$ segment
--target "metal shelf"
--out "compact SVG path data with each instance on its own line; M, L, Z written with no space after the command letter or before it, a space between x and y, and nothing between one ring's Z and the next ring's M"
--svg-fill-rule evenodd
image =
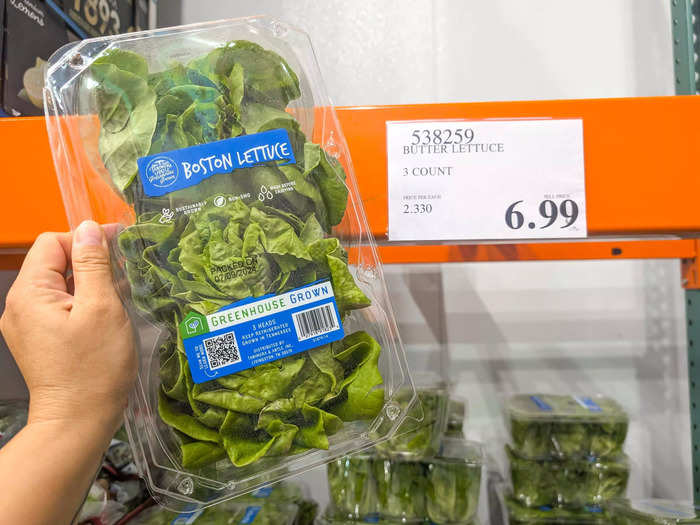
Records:
M637 240L645 236L690 236L700 231L700 216L696 212L696 195L700 194L700 178L696 176L695 157L696 145L700 143L700 97L654 97L636 98L443 104L337 108L337 114L351 151L360 192L372 232L381 243L386 241L387 221L387 193L385 137L387 120L530 118L583 118L584 128L587 210L589 239L598 242L532 243L501 245L381 246L382 254L389 263L624 258L695 257L694 245L687 241ZM6 177L4 200L7 204L0 211L0 222L14 226L0 231L0 268L18 264L17 250L26 250L41 231L66 231L67 224L55 175L43 118L9 118L0 120L0 141L7 153L4 157L4 172L16 175ZM632 241L609 242L610 236L636 239Z

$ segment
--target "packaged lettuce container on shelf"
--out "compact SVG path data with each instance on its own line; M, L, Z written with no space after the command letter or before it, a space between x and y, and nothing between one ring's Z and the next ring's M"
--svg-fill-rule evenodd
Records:
M622 407L613 399L601 396L583 396L536 394L521 394L510 397L506 404L506 414L509 424L513 447L521 456L532 459L543 459L551 457L614 457L621 455L627 433L629 421L628 416Z
M345 141L327 97L307 34L264 16L85 40L61 48L49 61L46 79L46 118L55 163L71 229L87 218L124 227L111 241L114 275L134 326L139 357L139 376L125 419L138 467L158 501L174 510L219 502L390 438L416 400L375 248L357 190Z
M231 505L225 504L187 512L177 513L163 508L157 505L147 508L124 523L126 525L228 525L297 525L296 517L297 513L296 505L289 503L281 503L274 505Z
M545 506L537 508L532 508L526 507L520 504L515 499L504 495L505 513L508 517L508 525L552 525L556 524L569 525L598 525L609 524L610 520L606 513L599 507L591 507L579 509L569 509Z
M406 522L423 520L427 516L425 495L426 491L426 470L423 462L399 457L388 458L376 457L373 462L373 472L376 485L377 510L382 517Z
M700 507L688 502L680 502L662 499L651 499L631 501L626 499L618 499L610 502L606 507L611 517L610 523L614 525L643 525L662 524L666 525L679 524L700 524Z
M373 473L374 455L367 453L360 453L338 458L327 464L327 475L330 499L335 511L334 515L348 519L361 519L376 514L378 510L377 503L377 488Z
M414 375L414 386L420 402L413 405L407 416L392 438L379 444L375 447L378 453L389 456L398 456L418 458L437 454L442 436L444 432L447 420L447 410L449 390L447 384L438 374L430 372L419 372ZM406 388L400 395L404 395L407 401L413 394L412 388Z
M441 525L469 522L475 518L478 509L483 463L483 452L482 447L479 443L449 438L445 438L442 444L440 456L426 460L426 505L427 517L434 523Z
M423 520L411 521L398 521L383 518L377 515L365 517L364 519L356 520L347 519L341 515L338 515L334 509L331 506L325 513L316 520L316 525L357 525L365 523L370 523L384 525L395 525L399 523L413 524L418 525L427 523ZM464 524L467 525L473 525L471 524Z
M510 474L514 498L524 505L530 507L550 506L582 507L588 505L596 505L625 494L630 472L629 459L624 455L609 459L586 458L568 459L531 460L520 457L511 447L505 446L510 463Z

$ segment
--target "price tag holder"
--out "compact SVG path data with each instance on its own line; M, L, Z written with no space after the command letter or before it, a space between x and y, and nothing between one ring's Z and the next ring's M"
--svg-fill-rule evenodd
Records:
M583 138L583 123L581 119L536 120L425 121L387 121L388 195L388 237L390 241L483 240L581 238L587 235Z

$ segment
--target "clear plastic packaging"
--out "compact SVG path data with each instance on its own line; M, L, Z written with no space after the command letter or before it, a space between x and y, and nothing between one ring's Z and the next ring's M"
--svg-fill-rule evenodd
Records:
M397 331L375 245L367 225L345 141L327 97L307 34L279 21L262 17L224 21L86 40L62 47L49 61L45 91L47 123L56 169L71 229L87 218L126 227L111 242L115 278L137 334L139 377L126 415L127 427L138 467L158 501L178 511L191 504L211 505L380 442L393 434L416 398Z
M374 479L376 484L377 504L377 510L384 517L405 522L420 521L427 517L426 498L422 495L426 494L427 480L424 462L396 457L390 458L375 457L373 464Z
M618 499L610 502L606 507L610 516L610 522L614 525L645 525L662 524L666 525L681 524L700 524L700 507L688 502L680 502L662 499L651 499L630 501L626 499Z
M479 499L483 460L481 444L446 437L442 443L440 456L424 458L390 457L377 454L357 454L336 460L328 465L328 479L333 517L354 520L370 520L378 516L385 519L404 522L419 522L428 520L438 525L469 522L476 515Z
M354 520L348 519L336 513L335 509L329 507L323 515L316 520L316 525L357 525L363 523L369 523L387 525L396 525L396 521L383 518L376 516L370 516L360 520ZM401 523L416 524L425 524L425 520L421 520L417 521L406 521Z
M426 461L426 508L428 518L434 523L442 525L468 522L474 519L478 509L483 463L483 451L481 445L477 443L458 439L445 438L442 444L440 456Z
M347 519L353 519L358 520L377 513L378 509L376 482L373 475L374 454L361 453L339 458L327 464L327 472L330 500L335 510L335 515Z
M468 405L466 400L450 397L447 410L447 420L445 432L449 437L462 438L464 437L464 424L467 417L467 407Z
M513 489L513 497L522 504L529 507L551 506L580 507L588 505L598 505L611 499L625 495L630 472L629 459L624 455L610 459L583 458L579 459L565 459L531 460L520 457L507 445L506 450L510 463L511 482Z
M447 422L447 411L449 391L447 384L439 375L429 372L414 373L414 384L420 403L416 403L409 412L407 416L392 438L379 444L375 447L378 453L390 456L398 456L416 458L433 456L438 453L440 444ZM408 399L413 394L409 388L401 394Z
M236 525L240 524L255 525L297 525L297 507L294 503L256 504L244 505L227 502L219 505L187 512L177 513L163 508L157 505L147 508L126 522L125 525L163 525L186 524L216 525Z
M424 525L427 523L424 519L414 520L402 520L398 521L377 516L371 516L361 520L350 520L336 514L333 508L329 507L323 515L316 520L316 525L356 525L362 523L369 523L385 525L395 525L398 523L407 524ZM479 519L475 518L471 521L460 523L460 525L479 525Z
M508 516L508 525L553 525L557 524L568 525L602 525L611 523L608 516L601 508L595 507L585 508L576 510L553 507L530 508L522 505L508 495L504 495L503 500L505 511L504 515Z
M509 424L513 447L523 457L534 459L544 459L552 457L615 457L621 455L627 433L629 421L628 416L622 407L613 399L601 396L585 396L534 394L519 394L511 397L506 404L506 414Z

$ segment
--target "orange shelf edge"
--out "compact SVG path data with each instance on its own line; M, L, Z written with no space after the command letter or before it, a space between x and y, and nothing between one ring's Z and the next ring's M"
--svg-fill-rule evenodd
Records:
M386 239L387 215L385 122L391 120L518 118L583 118L588 228L590 237L605 235L628 236L675 234L687 237L700 232L700 215L696 213L696 196L700 194L700 180L695 171L696 148L700 141L700 97L675 97L472 103L336 108L339 122L347 140L362 199L372 232L380 241ZM55 174L43 118L0 118L1 168L5 185L0 213L0 268L15 268L22 259L22 254L41 231L66 231L68 226ZM386 263L630 258L695 258L696 244L692 240L630 241L577 242L482 245L398 246L383 245L379 249ZM620 248L622 253L613 253L613 248Z

